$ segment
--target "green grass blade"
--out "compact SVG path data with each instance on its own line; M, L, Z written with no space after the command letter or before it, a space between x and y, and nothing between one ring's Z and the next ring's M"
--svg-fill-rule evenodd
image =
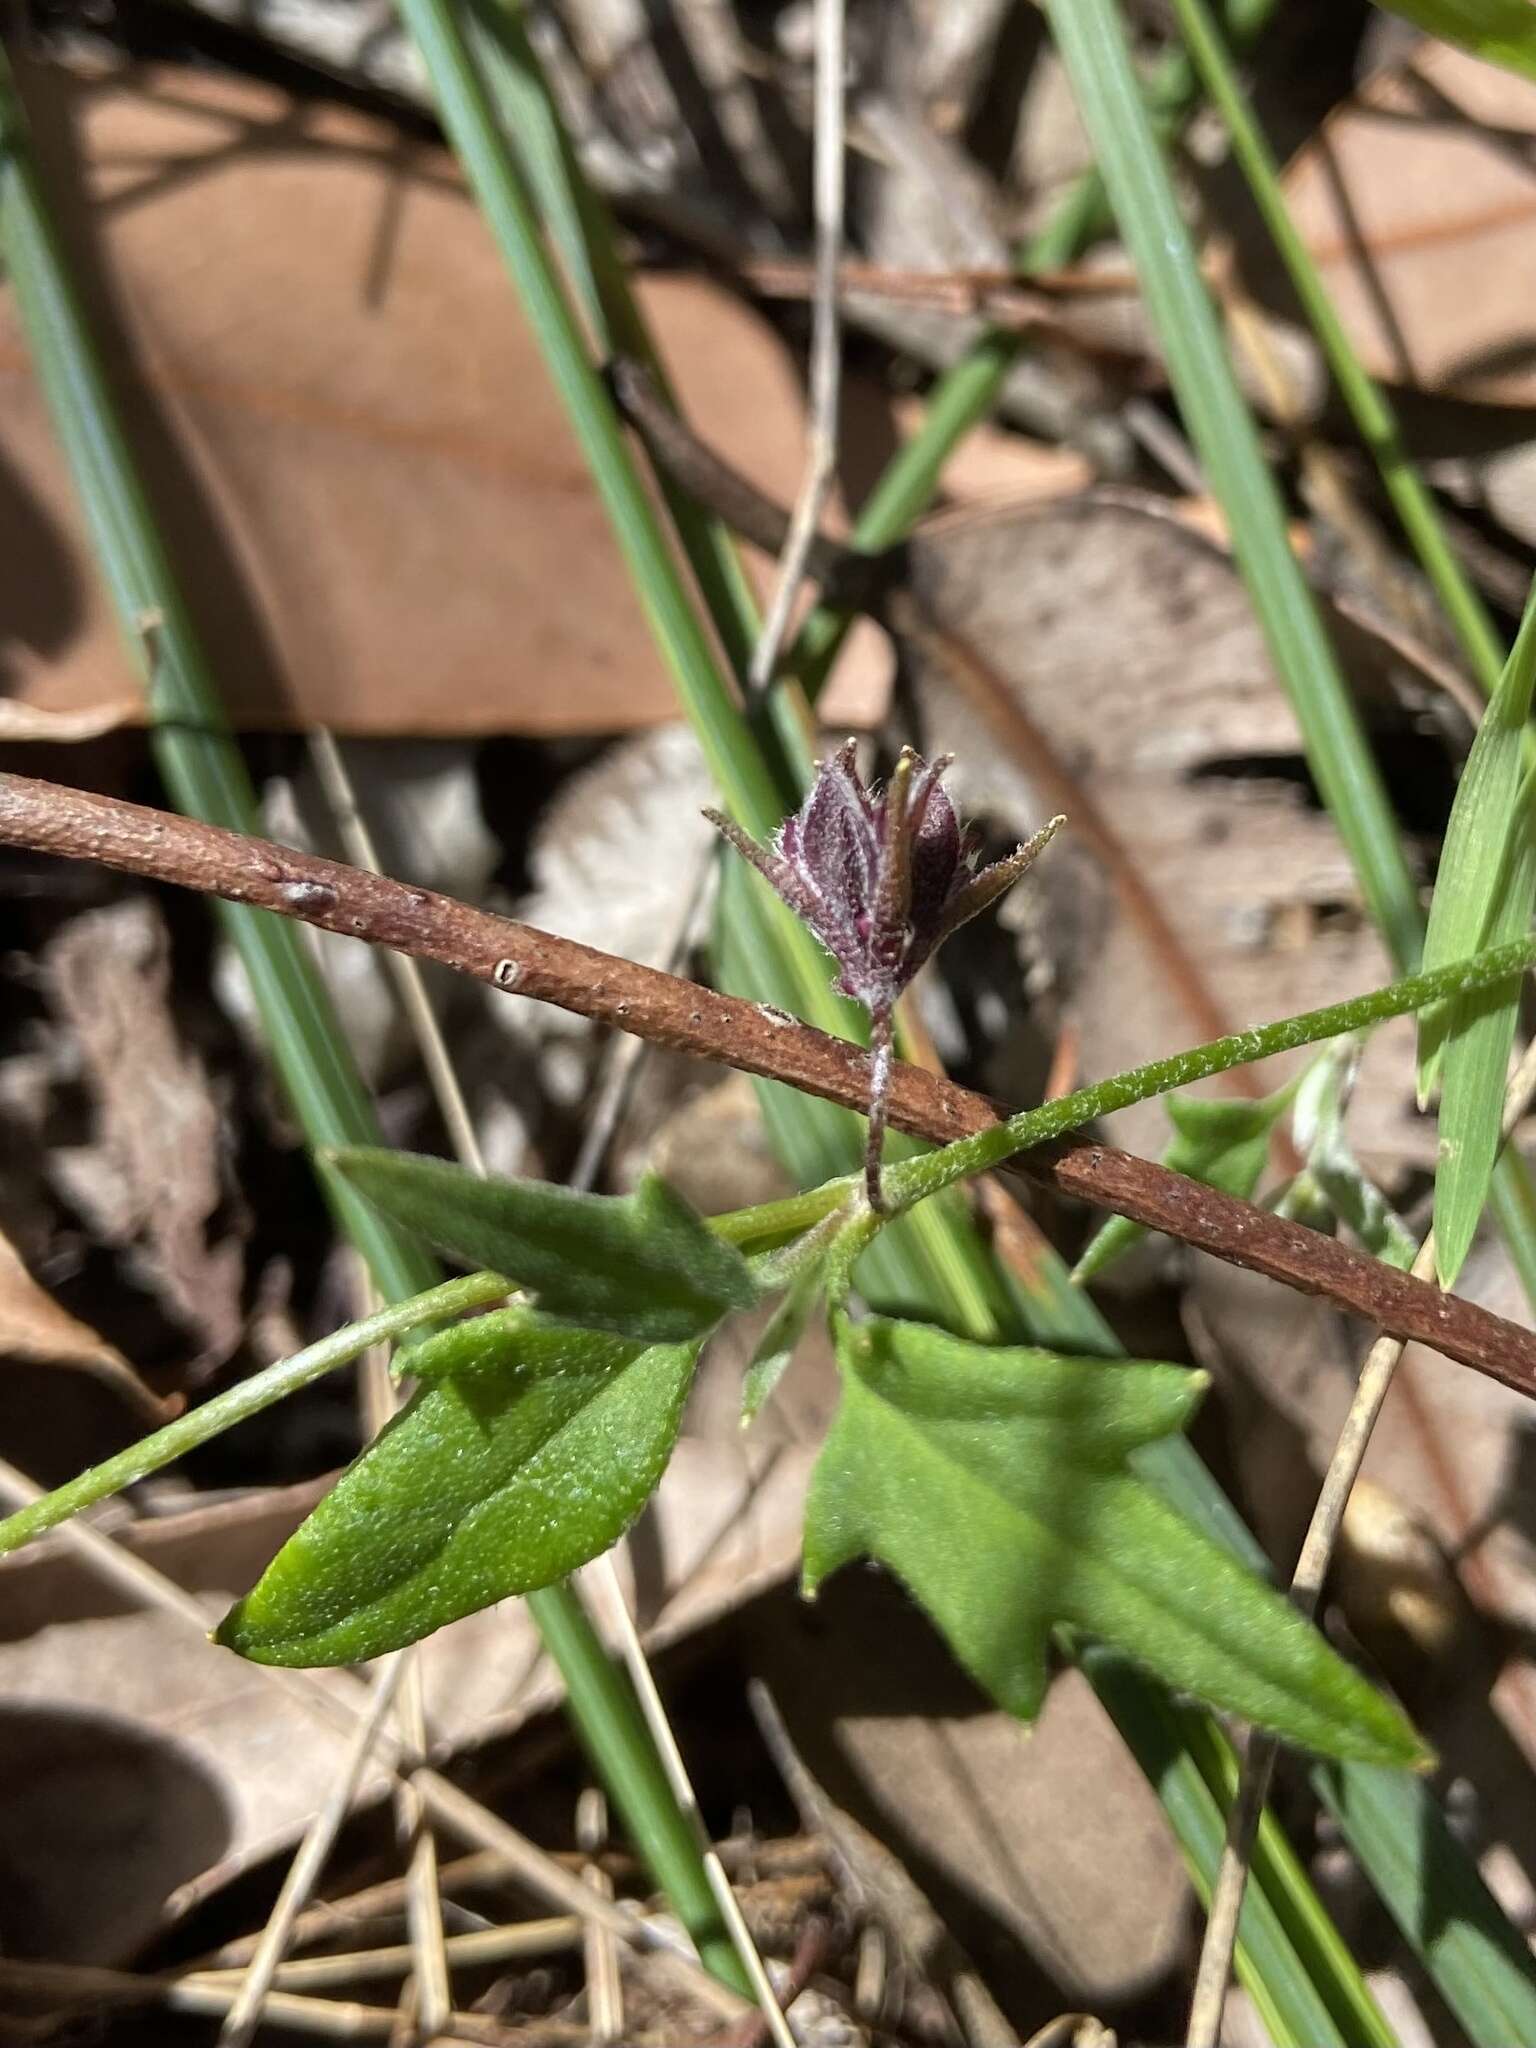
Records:
M158 532L33 165L10 69L0 51L0 245L30 345L132 660L146 682L158 765L174 804L188 814L241 832L261 832L256 797ZM608 1661L573 1593L559 1586L530 1597L530 1610L558 1660L578 1722L605 1740L626 1723L627 1733L596 1756L610 1792L708 1963L744 1991L747 1987L708 1883L691 1829L677 1805L627 1683ZM303 933L290 920L221 903L218 913L249 978L275 1064L312 1150L383 1142L375 1112ZM442 1278L436 1264L414 1241L388 1227L339 1177L317 1162L317 1173L341 1228L361 1252L384 1299L397 1303L430 1288Z
M1529 0L1378 0L1384 8L1424 30L1493 63L1536 79L1536 11Z
M1186 426L1228 522L1234 555L1277 669L1297 714L1310 768L1356 867L1369 910L1401 968L1416 963L1421 933L1416 893L1385 790L1313 598L1291 550L1284 507L1260 447L1255 424L1233 378L1220 328L1137 81L1114 0L1049 0L1048 16L1165 356Z
M1530 827L1529 721L1536 681L1536 595L1533 590L1519 633L1469 753L1449 820L1425 941L1425 960L1436 965L1462 957L1488 934L1516 937L1528 929L1536 896L1536 865ZM1501 990L1437 1007L1420 1020L1419 1087L1421 1102L1443 1072L1435 1198L1436 1264L1443 1285L1451 1285L1464 1260L1493 1181L1507 1067L1521 991L1518 978Z
M1182 1715L1172 1702L1139 1682L1138 1675L1116 1654L1093 1645L1077 1645L1074 1652L1174 1822L1188 1869L1202 1900L1209 1902L1224 1840L1225 1814L1186 1739L1185 1723L1197 1723L1199 1717ZM1393 2036L1378 2008L1369 2031L1346 2034L1295 1945L1256 1868L1240 1913L1235 1969L1276 2048L1392 2048Z
M1441 1286L1450 1287L1459 1275L1486 1204L1499 1153L1503 1110L1523 978L1518 974L1479 997L1463 997L1453 1005L1444 1056L1434 1203L1436 1269ZM1493 943L1529 933L1536 902L1536 834L1532 813L1536 798L1536 770L1525 775L1515 801L1512 835L1485 931Z
M1528 1942L1507 1919L1467 1855L1446 1829L1430 1786L1413 1776L1362 1765L1341 1771L1320 1764L1311 1772L1311 1784L1348 1838L1363 1867L1408 1942L1424 1958L1434 1982L1471 2043L1527 2048L1536 2042L1536 1972Z

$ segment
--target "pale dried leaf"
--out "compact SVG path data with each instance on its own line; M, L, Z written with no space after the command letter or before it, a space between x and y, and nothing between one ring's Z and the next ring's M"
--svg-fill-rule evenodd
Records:
M21 82L45 160L68 156L53 179L67 237L112 283L98 316L115 309L128 330L105 335L158 512L236 721L263 731L309 723L372 733L609 732L644 726L674 714L675 697L563 408L477 212L447 151L403 138L396 124L226 75L148 67L105 79L27 67ZM0 575L0 604L29 628L11 657L11 694L29 708L70 713L122 697L133 684L9 293L0 290L0 391L14 504ZM689 278L642 279L641 295L689 411L703 432L776 497L792 496L802 460L804 409L798 365L770 326L723 288ZM882 641L864 636L865 694L889 669ZM82 189L97 211L88 222L70 197Z
M94 739L143 718L142 703L132 699L76 710L53 711L9 698L0 698L0 741L74 743Z
M0 1231L0 1357L81 1370L98 1378L149 1420L163 1423L180 1404L157 1398L118 1349L56 1301L32 1277L9 1238Z
M1536 342L1529 311L1536 289L1536 151L1536 84L1426 37L1406 63L1372 76L1297 153L1285 176L1286 199L1358 352L1373 373L1394 384L1487 403L1536 405Z
M49 1173L103 1243L128 1249L137 1273L176 1319L197 1335L201 1353L193 1368L211 1369L230 1355L241 1336L243 1252L237 1237L211 1242L208 1227L224 1196L221 1121L204 1065L185 1045L170 1010L167 939L160 913L147 898L134 897L72 919L44 949L44 981L51 1008L73 1042L96 1115L93 1143L52 1153Z

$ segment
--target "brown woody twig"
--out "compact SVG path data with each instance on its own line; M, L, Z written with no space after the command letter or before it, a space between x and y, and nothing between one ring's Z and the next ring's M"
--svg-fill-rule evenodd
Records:
M300 919L324 929L424 959L651 1040L862 1111L869 1095L869 1062L863 1047L829 1036L768 1005L747 1002L377 874L144 807L12 774L0 774L0 843L80 859ZM1018 1154L1010 1165L1057 1192L1123 1215L1227 1261L1332 1301L1394 1336L1416 1341L1536 1398L1536 1335L1323 1235L1161 1167L1085 1137L1070 1137ZM989 1127L1007 1115L996 1104L923 1069L897 1062L891 1079L890 1122L939 1145Z

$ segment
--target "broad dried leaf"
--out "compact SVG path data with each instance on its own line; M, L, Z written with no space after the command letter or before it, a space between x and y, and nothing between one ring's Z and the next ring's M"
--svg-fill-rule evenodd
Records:
M1536 134L1536 82L1492 67L1444 42L1425 42L1403 65L1369 78L1297 154L1285 174L1285 193L1292 216L1315 258L1356 351L1373 374L1392 384L1490 404L1536 404L1536 359L1531 350L1528 314L1536 273L1529 223L1536 196L1531 140ZM1508 0L1520 15L1532 15L1528 0Z
M1205 1376L1170 1366L1076 1360L1032 1349L983 1349L923 1325L876 1318L839 1331L844 1399L811 1485L806 1526L806 1588L860 1555L875 1555L899 1575L945 1633L960 1660L1001 1705L1025 1720L1037 1714L1045 1691L1050 1627L1069 1623L1132 1655L1165 1681L1323 1754L1397 1765L1422 1761L1423 1751L1402 1715L1338 1657L1293 1606L1167 1505L1128 1462L1135 1451L1183 1428L1205 1389Z
M452 156L381 118L228 75L147 65L115 77L21 64L17 72L69 248L109 286L93 303L157 511L236 723L259 730L323 724L348 733L617 732L675 716L675 698L561 405ZM37 710L71 713L128 695L134 686L7 290L0 289L0 383L10 484L1 585L16 699ZM797 364L772 327L725 287L690 277L641 278L640 295L692 419L769 492L788 499L797 481L805 411ZM890 671L882 635L869 627L852 692L838 686L833 714L870 716Z
M646 1175L633 1193L623 1198L585 1194L547 1182L485 1178L444 1160L390 1151L351 1148L328 1155L339 1172L384 1214L469 1266L504 1273L518 1286L534 1292L545 1315L634 1338L668 1343L702 1335L732 1309L750 1308L760 1297L743 1255L709 1230L695 1211L655 1175Z
M589 1330L572 1329L513 1308L446 1330L412 1350L411 1365L429 1381L348 1470L219 1627L216 1640L257 1662L304 1666L355 1662L397 1649L499 1600L548 1586L607 1549L633 1520L659 1481L673 1446L697 1356L697 1344L649 1346Z
M147 1418L163 1423L181 1404L157 1398L118 1349L60 1305L33 1280L12 1242L0 1231L0 1356L84 1370L103 1381Z

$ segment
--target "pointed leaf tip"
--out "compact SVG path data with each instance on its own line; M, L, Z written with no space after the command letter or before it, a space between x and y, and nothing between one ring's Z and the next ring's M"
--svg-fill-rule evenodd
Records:
M657 1342L676 1342L702 1335L731 1310L749 1308L760 1296L741 1252L711 1232L702 1218L658 1176L647 1175L632 1194L622 1197L587 1195L545 1182L482 1178L444 1160L382 1150L350 1147L331 1154L332 1166L383 1213L471 1267L489 1267L534 1293L544 1314L595 1329Z
M1135 1450L1185 1426L1204 1390L1204 1378L1170 1365L1073 1359L1042 1351L977 1347L923 1325L874 1319L836 1326L844 1398L812 1480L805 1532L805 1580L811 1589L855 1556L876 1556L900 1577L944 1632L962 1663L1006 1709L1028 1719L1044 1695L1050 1629L1068 1623L1125 1651L1171 1684L1323 1754L1401 1766L1422 1761L1422 1748L1403 1715L1345 1663L1292 1605L1166 1504L1128 1461Z

